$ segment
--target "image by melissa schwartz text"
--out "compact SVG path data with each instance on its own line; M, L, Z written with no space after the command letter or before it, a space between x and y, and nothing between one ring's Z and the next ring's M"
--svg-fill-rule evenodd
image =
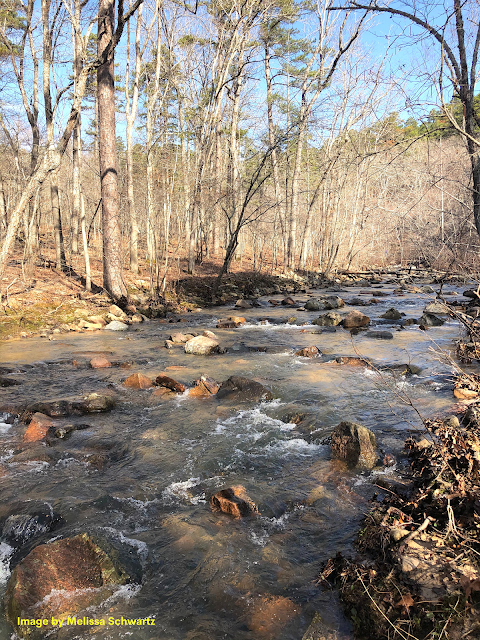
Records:
M125 617L116 618L111 616L107 618L93 618L85 617L79 618L72 616L61 618L42 618L38 619L28 618L22 618L18 617L18 626L33 626L38 628L45 627L80 626L155 626L155 618L123 618Z

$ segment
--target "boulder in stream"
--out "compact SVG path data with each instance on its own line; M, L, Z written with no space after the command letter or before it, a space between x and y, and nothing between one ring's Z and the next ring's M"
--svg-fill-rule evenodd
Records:
M113 593L118 587L129 581L129 575L121 568L115 566L111 557L86 533L37 546L17 565L10 576L4 600L6 617L19 637L34 640L44 637L46 633L52 629L52 617L58 620L63 620L69 616L74 616L88 607L98 605ZM20 619L46 619L48 624L40 627L19 624Z
M331 311L318 317L317 319L313 320L312 324L319 326L329 326L334 327L339 325L342 321L342 317L337 312Z
M118 320L112 320L109 324L104 327L104 330L115 331L123 331L127 330L129 325L125 324L125 323Z
M342 321L343 327L347 329L363 327L370 324L370 318L361 312L356 310L352 310L352 311L348 313Z
M194 386L189 392L189 396L196 397L210 397L216 394L220 388L220 384L214 380L214 379L204 375L202 375L200 379L194 381Z
M435 301L430 303L425 306L424 312L428 313L437 314L448 314L449 310L447 306L443 303L439 301Z
M237 485L222 490L210 497L209 504L214 511L220 511L238 518L260 513L257 507L247 494L245 488L241 485Z
M105 356L101 355L93 357L90 361L90 364L91 368L95 369L102 368L110 368L112 365L111 361Z
M22 381L18 380L17 379L5 376L0 376L0 387L7 387L16 386L22 384Z
M137 389L147 389L153 386L153 382L150 378L145 375L141 373L135 373L126 378L126 380L122 383L127 387Z
M304 308L308 311L318 311L324 308L323 307L323 306L319 300L311 299L307 301L307 302L304 306Z
M240 376L230 376L221 386L217 394L217 398L238 401L244 401L259 402L263 400L268 401L273 400L273 394L259 382Z
M438 317L432 313L425 312L419 320L420 324L427 327L430 326L442 326L445 322L445 320Z
M320 614L316 613L310 625L301 640L339 640L343 635L338 633L324 622Z
M376 442L375 435L367 428L359 424L347 421L344 421L335 427L331 437L331 447L332 453L336 458L344 460L350 468L358 466L369 469L373 468L378 458L376 451Z
M158 375L155 380L155 385L161 387L169 389L178 393L183 393L186 389L185 385L184 385L165 375Z
M296 356L306 357L310 358L317 357L322 355L321 351L315 346L311 346L300 349L296 352L295 353Z
M185 353L189 354L198 355L209 355L213 353L218 351L219 347L218 341L208 337L204 336L198 336L191 339L185 343Z
M54 424L52 418L40 412L35 412L31 419L27 430L24 435L23 442L24 444L43 441L47 438L49 431L53 430Z
M369 331L365 333L366 337L375 339L390 340L394 338L393 333L386 331Z
M403 316L405 314L403 314L394 308L393 307L389 309L386 312L380 316L381 318L391 320L400 320Z

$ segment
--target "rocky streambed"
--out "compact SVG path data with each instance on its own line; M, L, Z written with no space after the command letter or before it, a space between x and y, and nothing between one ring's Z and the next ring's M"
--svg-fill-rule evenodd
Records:
M439 358L438 349L453 351L459 328L437 301L431 287L395 289L387 284L277 295L204 311L103 329L89 333L6 343L1 346L0 467L1 587L5 610L0 626L0 638L11 637L12 625L20 636L35 638L51 633L60 638L96 636L106 638L135 637L175 640L240 639L301 640L313 620L321 616L324 636L347 640L353 633L332 592L323 589L317 579L323 562L339 551L347 554L374 492L382 500L389 482L404 483L403 440L421 427L419 415L448 414L452 409L453 389L450 367ZM453 286L442 288L446 299L463 299ZM42 627L17 622L36 618L50 621ZM77 623L53 625L52 620L68 620L68 616Z

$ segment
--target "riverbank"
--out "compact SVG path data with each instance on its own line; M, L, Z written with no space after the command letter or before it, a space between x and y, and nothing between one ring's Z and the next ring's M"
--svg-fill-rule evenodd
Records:
M165 318L170 314L187 314L194 309L226 304L234 304L240 300L254 301L261 296L281 294L289 295L332 286L368 286L381 282L393 284L408 291L415 291L415 285L436 287L424 292L435 294L441 283L463 283L468 280L468 275L455 274L395 266L365 271L338 271L327 277L320 273L307 271L295 274L255 272L247 259L241 264L234 263L230 274L225 276L214 298L212 293L221 261L210 259L198 266L194 275L189 275L183 262L179 261L170 269L165 290L162 296L152 296L150 275L145 269L136 275L125 269L124 276L132 305L127 313L131 315L136 312L148 318ZM3 281L0 304L0 340L5 340L37 336L55 340L55 335L72 331L81 332L100 328L88 326L97 323L86 319L108 315L112 301L102 288L102 266L100 260L92 258L92 290L87 292L84 278L79 275L82 271L81 258L76 258L66 274L57 270L51 260L38 261L31 277L26 278L20 255L10 261Z
M346 615L352 620L357 640L409 639L413 640L472 639L480 637L480 381L479 375L459 371L454 380L454 395L461 400L453 409L456 414L444 419L424 420L425 437L410 437L404 442L411 469L405 474L406 484L377 482L379 492L359 531L355 544L359 555L348 558L339 553L324 565L319 581L326 588L338 588ZM469 363L476 359L478 344L468 347ZM465 341L459 340L459 352L465 354L464 342L473 341L471 331ZM314 627L305 637L316 639Z

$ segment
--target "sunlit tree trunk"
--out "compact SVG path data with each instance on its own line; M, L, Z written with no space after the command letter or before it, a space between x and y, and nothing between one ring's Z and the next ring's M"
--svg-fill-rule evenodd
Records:
M114 61L114 55L113 50L106 62L99 67L97 73L97 90L100 172L102 204L103 250L103 285L105 289L115 300L127 299L127 291L123 278L122 252L121 233L119 215L119 201L116 147ZM115 8L115 0L99 0L98 39L97 37L98 55L100 56L112 38L114 22Z

